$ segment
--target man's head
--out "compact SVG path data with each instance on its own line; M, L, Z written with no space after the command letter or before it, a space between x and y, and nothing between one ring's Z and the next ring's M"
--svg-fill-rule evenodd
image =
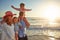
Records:
M24 12L20 12L19 15L20 17L24 17Z

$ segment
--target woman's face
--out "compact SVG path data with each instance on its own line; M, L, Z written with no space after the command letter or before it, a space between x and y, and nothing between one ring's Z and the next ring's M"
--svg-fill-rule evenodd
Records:
M9 23L12 23L12 16L8 16L7 18Z

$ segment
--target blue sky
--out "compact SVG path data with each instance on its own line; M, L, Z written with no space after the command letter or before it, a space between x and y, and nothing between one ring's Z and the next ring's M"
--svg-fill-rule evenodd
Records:
M22 2L25 3L25 7L33 10L32 11L26 12L26 16L29 16L29 17L36 16L36 17L45 17L45 16L48 17L48 16L45 15L46 14L48 15L51 12L51 13L54 13L57 14L57 12L60 13L59 11L60 9L59 8L60 8L60 1L57 1L57 0L56 1L55 0L52 1L53 0L49 1L49 0L0 0L0 4L1 6L0 6L0 17L2 17L6 11L8 11L9 10L12 11L13 13L17 14L17 17L19 12L13 9L13 8L11 8L11 5L14 5L16 7L19 8L19 4L22 3ZM56 13L53 10L57 11ZM47 12L48 10L49 12ZM60 14L58 14L59 16ZM48 9L51 8L51 9ZM52 10L52 11L49 10ZM56 7L54 8L54 7ZM47 14L47 13L49 13ZM51 7L50 7L51 6ZM57 9L57 10L56 10ZM46 12L45 12L46 11ZM53 12L52 11L53 11ZM54 14L53 14L54 15ZM56 15L55 16L56 16Z
M11 8L11 5L13 5L18 8L19 8L19 4L23 2L24 3L25 3L27 8L33 8L31 7L32 5L31 6L32 2L31 0L25 1L27 0L0 0L0 6L1 4L0 9L0 11L1 15L0 16L4 15L5 12L9 10L13 12L13 13L17 13L18 14L17 12L19 12Z
M32 9L36 6L33 5L35 5L39 2L41 1L39 0L34 0L36 1L32 0L0 0L0 6L1 4L0 9L0 13L1 15L0 16L4 15L5 12L9 10L12 11L12 12L17 14L18 16L18 11L15 10L11 8L11 4L12 5L16 7L19 8L19 4L21 3L25 3L26 6L24 7L31 9ZM29 15L31 14L26 14ZM29 11L28 13L30 13Z

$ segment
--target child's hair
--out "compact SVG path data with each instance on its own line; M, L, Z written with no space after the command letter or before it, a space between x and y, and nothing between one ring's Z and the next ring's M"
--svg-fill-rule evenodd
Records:
M19 16L23 16L24 14L24 12L20 12L19 15Z
M25 4L23 3L21 3L20 6L22 5L25 6Z
M13 17L13 23L15 18L19 19L17 17Z
M13 19L14 19L18 17L13 17Z

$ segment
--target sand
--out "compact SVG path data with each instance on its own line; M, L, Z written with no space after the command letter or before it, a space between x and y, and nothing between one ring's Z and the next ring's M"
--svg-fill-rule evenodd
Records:
M60 40L60 38L57 38L44 35L34 35L32 36L28 36L28 40Z

